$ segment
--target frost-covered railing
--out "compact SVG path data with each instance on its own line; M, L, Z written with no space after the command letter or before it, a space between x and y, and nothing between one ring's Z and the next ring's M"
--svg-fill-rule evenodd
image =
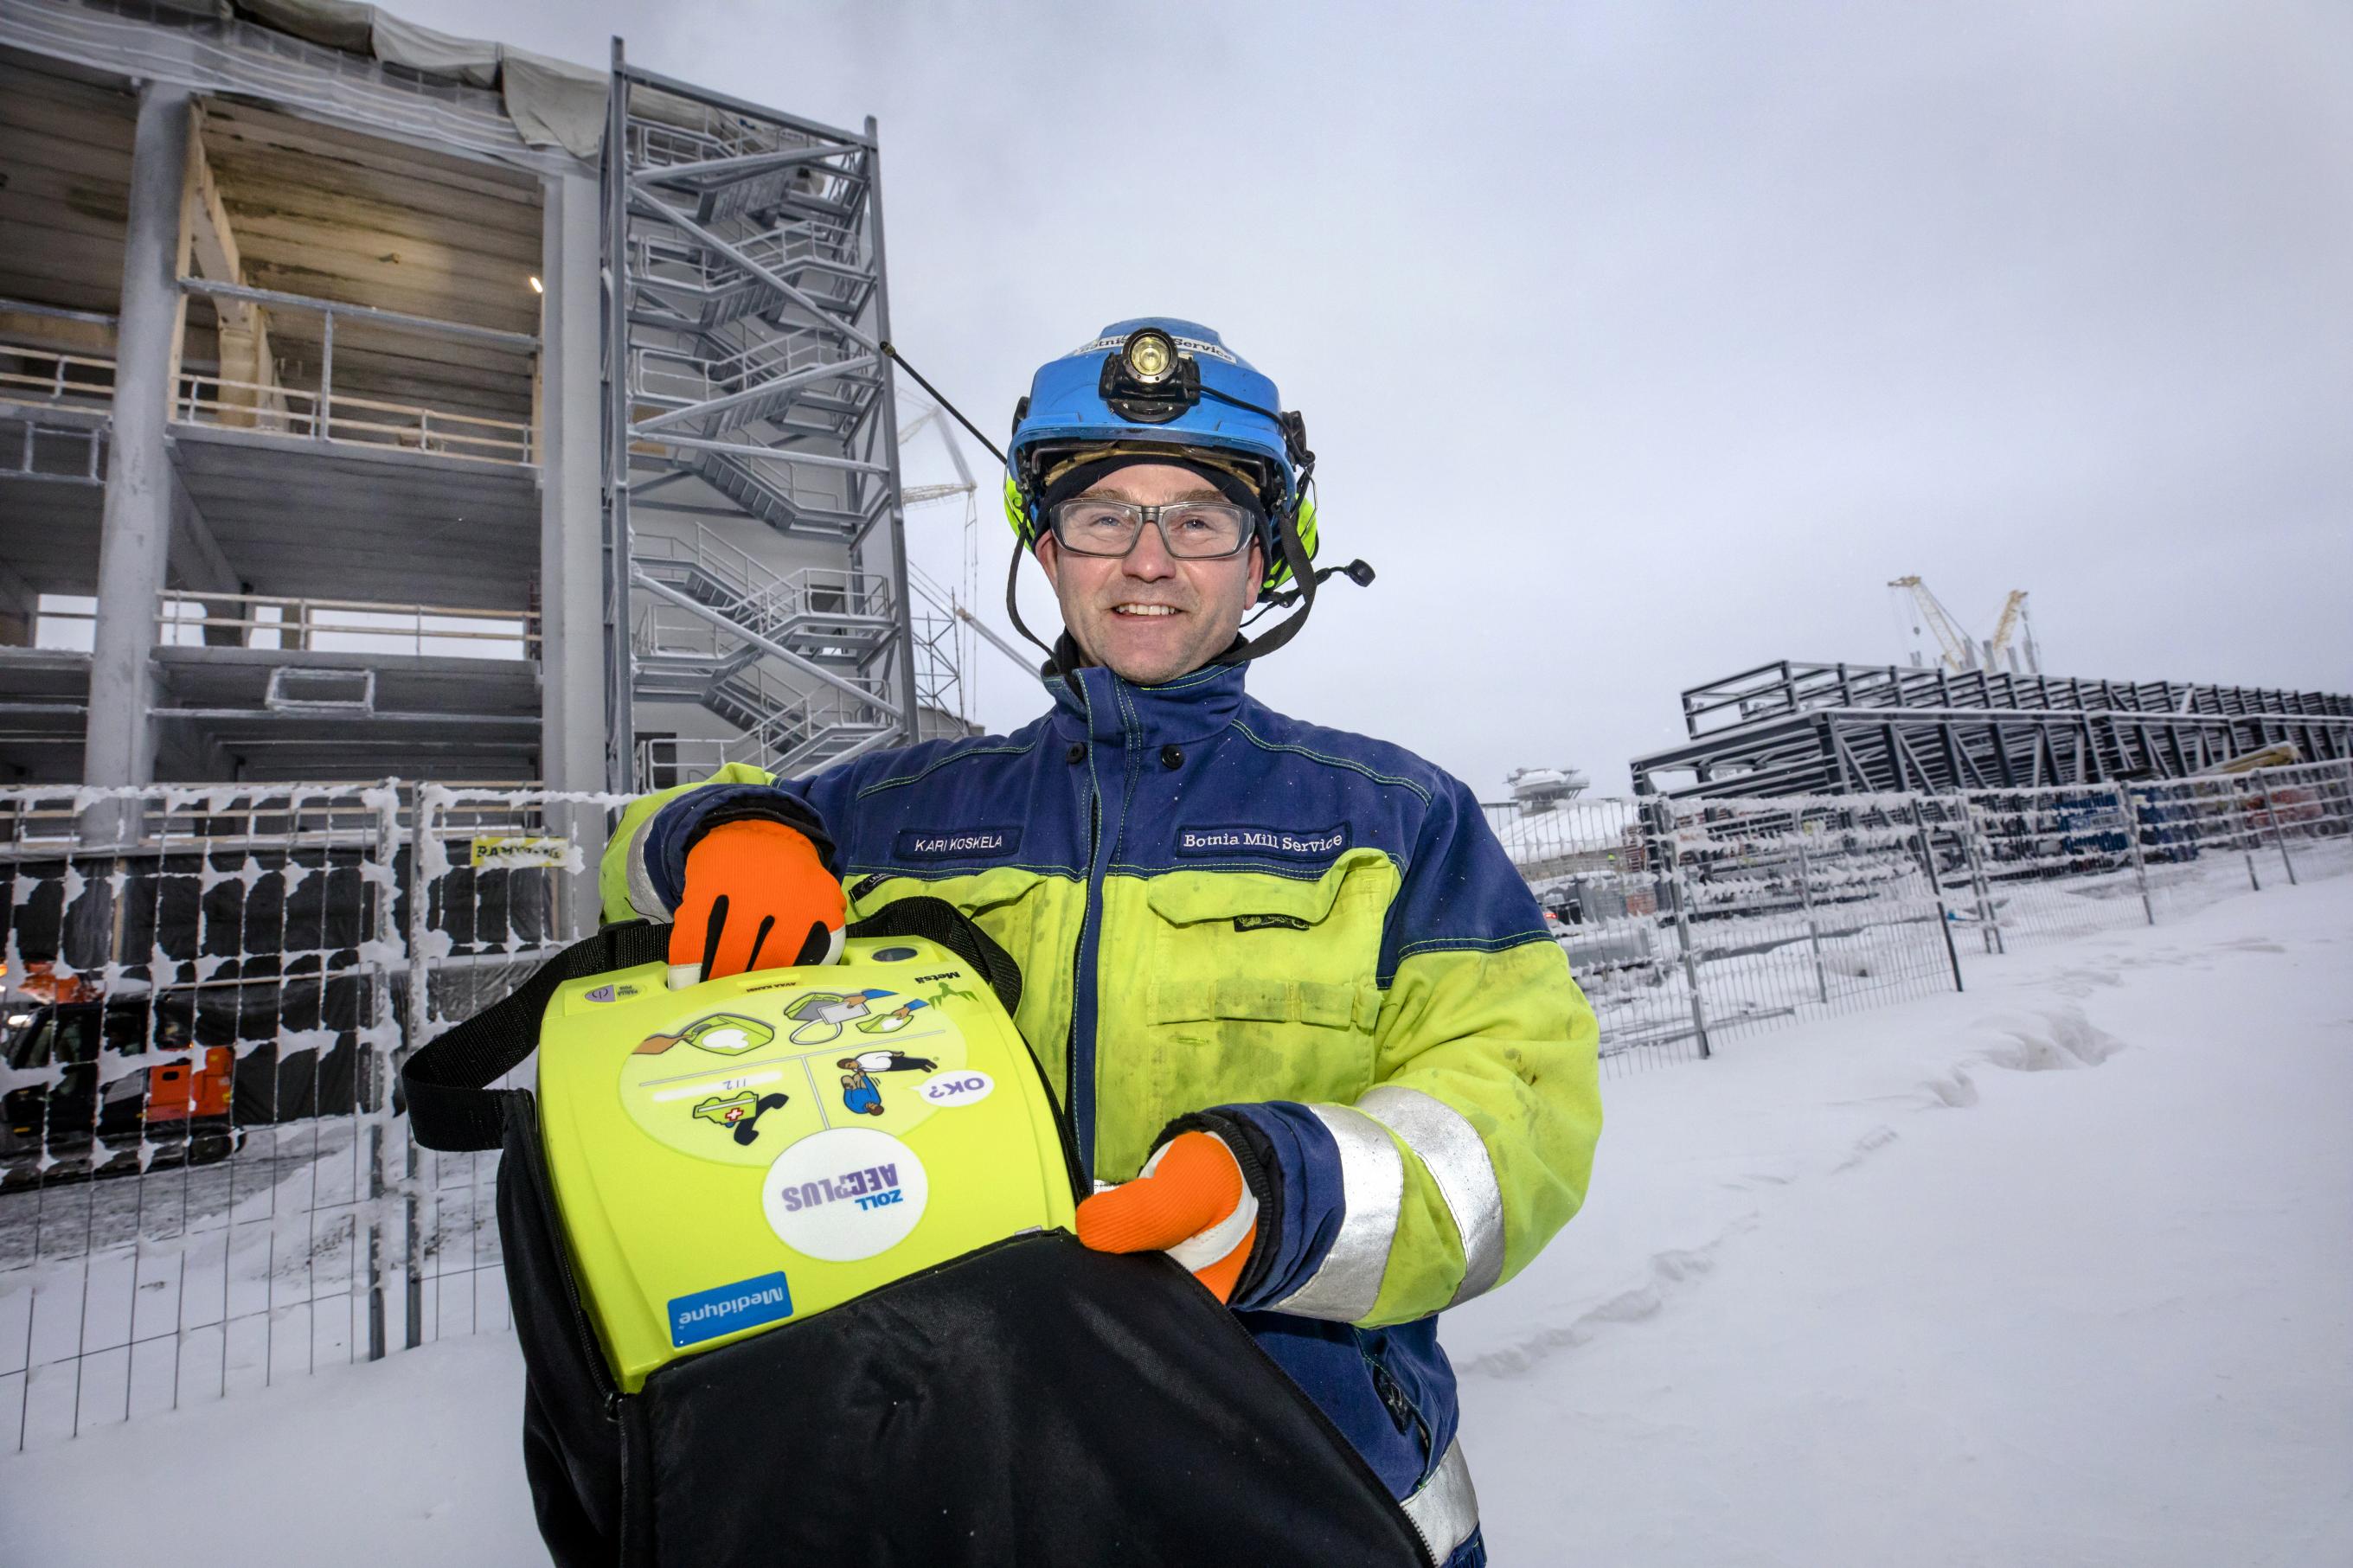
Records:
M495 1225L493 1156L437 1154L414 1146L394 1086L405 1053L497 1000L597 919L596 862L619 797L387 782L98 791L0 788L0 1450L511 1321ZM2353 765L2336 761L2221 777L2024 791L1682 801L1578 799L1541 810L1488 807L1504 852L1530 884L1599 1017L1606 1072L1702 1057L1776 1025L1960 985L1969 966L2020 942L2157 920L2236 891L2353 871Z

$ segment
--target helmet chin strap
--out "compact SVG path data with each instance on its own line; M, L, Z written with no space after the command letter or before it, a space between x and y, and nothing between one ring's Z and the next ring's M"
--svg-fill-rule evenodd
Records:
M1045 654L1046 658L1040 671L1042 677L1060 672L1056 651L1039 638L1025 623L1018 607L1017 591L1019 563L1032 547L1017 540L1016 549L1011 553L1006 582L1006 606L1010 622L1020 635Z
M1258 658L1282 647L1303 627L1314 606L1319 579L1297 534L1295 508L1273 526L1276 545L1297 587L1299 609L1263 635L1247 640L1230 658L1230 663Z

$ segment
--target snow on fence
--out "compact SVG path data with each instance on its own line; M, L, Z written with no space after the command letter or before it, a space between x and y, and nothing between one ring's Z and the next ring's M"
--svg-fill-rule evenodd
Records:
M1940 795L1897 794L1712 799L1586 799L1486 805L1489 822L1536 895L1599 1017L1605 1077L1708 1055L1724 1040L1781 1022L1962 986L1968 960L2006 952L2010 945L2150 922L2253 888L2353 871L2353 763L2340 761L2269 768L2234 775Z
M385 1066L401 1036L394 1010L396 801L389 789L283 785L263 789L0 790L0 854L6 880L0 1113L0 1431L16 1446L372 1353L385 1342L378 1205L385 1183Z
M19 1447L446 1336L509 1327L491 1155L440 1155L411 1142L396 1087L405 1054L501 996L596 919L596 858L617 797L402 784L98 790L0 788L0 1447ZM1968 965L2016 943L2159 919L2242 889L2353 871L2353 764L2332 762L2218 778L1998 792L1729 800L1579 800L1486 808L1599 1013L1606 1074L1703 1057L1779 1022L1898 1000L1961 984Z
M412 829L411 892L405 910L408 952L419 960L406 970L405 1007L412 1049L510 994L554 952L596 928L598 913L592 846L602 846L608 810L616 811L627 797L428 786L419 789ZM495 1215L496 1153L426 1151L406 1137L403 1123L399 1220L405 1344L512 1325ZM535 1057L500 1080L502 1088L535 1081Z

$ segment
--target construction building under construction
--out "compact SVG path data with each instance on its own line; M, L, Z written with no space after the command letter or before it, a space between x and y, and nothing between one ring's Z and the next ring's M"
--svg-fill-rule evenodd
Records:
M875 126L833 128L655 75L614 56L596 72L407 25L371 7L279 1L0 0L0 782L102 785L419 777L621 791L736 761L796 773L954 721L955 671L937 609L911 602L906 566Z
M2353 695L2225 686L2081 679L1973 668L1858 666L1778 661L1685 690L1681 697L1688 743L1631 761L1637 794L1689 796L1843 795L1879 791L1972 791L2189 776L2278 748L2277 760L2327 761L2353 757Z

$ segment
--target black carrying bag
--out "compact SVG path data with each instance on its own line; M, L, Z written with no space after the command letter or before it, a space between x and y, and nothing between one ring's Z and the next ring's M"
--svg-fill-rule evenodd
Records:
M667 954L668 927L615 926L557 954L514 994L419 1050L402 1071L415 1136L437 1150L501 1149L497 1216L525 1373L524 1456L542 1534L560 1567L765 1564L1156 1564L1411 1565L1430 1563L1414 1527L1362 1458L1224 1307L1165 1255L1099 1255L1060 1231L1014 1237L805 1319L661 1367L636 1395L619 1394L584 1307L559 1228L532 1094L485 1088L533 1049L547 999L565 981L656 961ZM1002 950L944 900L911 898L849 928L851 937L924 936L964 956L1013 1010L1019 975Z

